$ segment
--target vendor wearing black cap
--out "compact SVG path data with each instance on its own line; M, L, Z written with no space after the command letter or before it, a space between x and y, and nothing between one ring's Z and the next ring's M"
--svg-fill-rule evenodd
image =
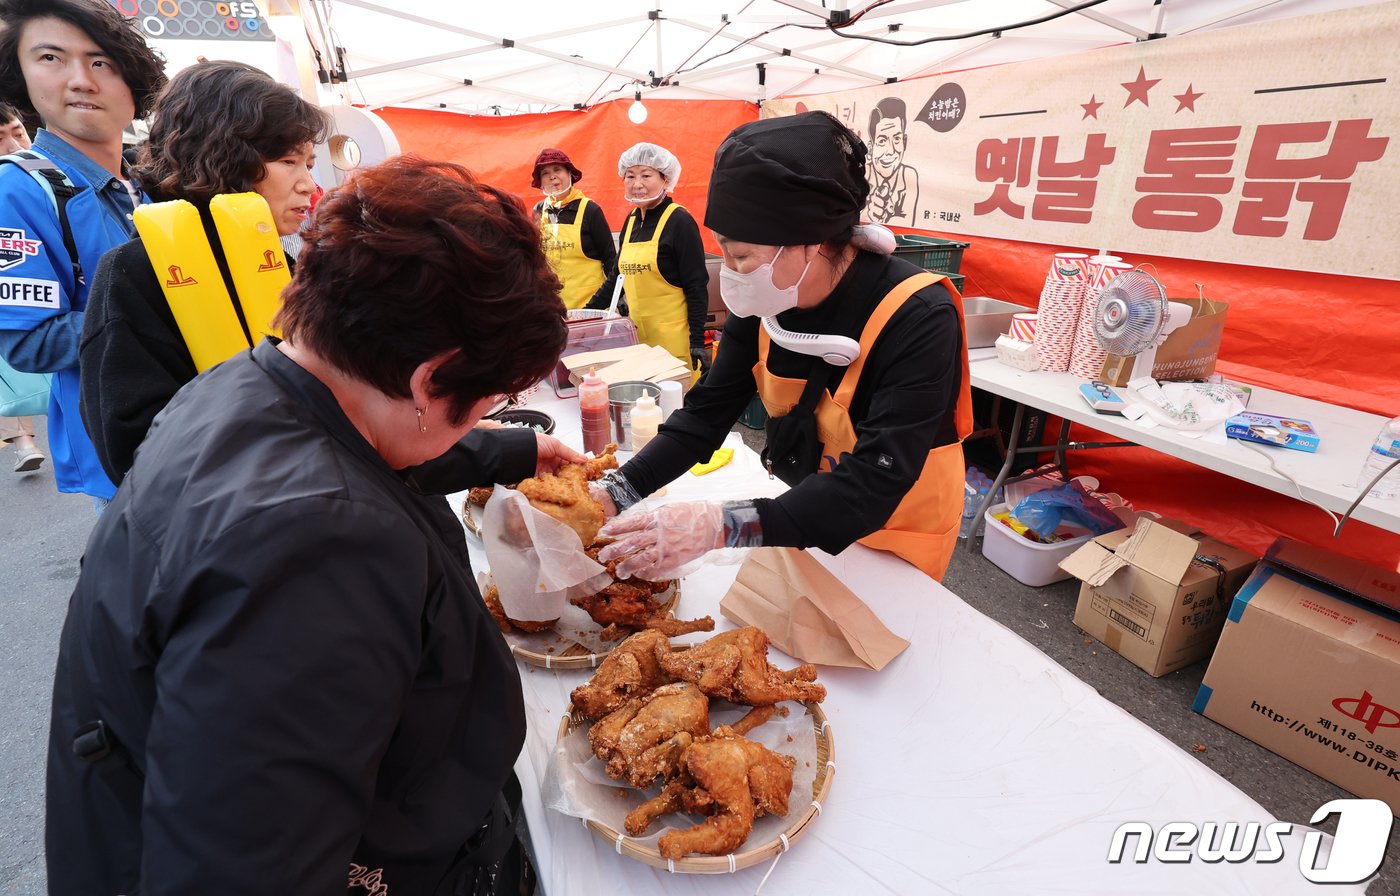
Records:
M642 343L662 347L691 368L708 369L709 360L704 343L705 320L708 310L708 271L698 226L690 213L667 194L675 188L681 173L680 161L669 150L644 141L629 148L619 157L618 172L624 183L624 196L634 207L623 224L617 267L586 307L607 308L611 303L619 272L622 276L629 313Z
M568 309L582 308L615 269L616 255L612 233L601 207L587 198L575 185L584 175L561 149L547 148L539 153L534 164L531 186L544 192L544 198L534 207L534 216L539 222L545 241L546 253L552 268L563 284L561 295Z
M730 312L713 368L640 454L603 482L608 495L620 511L712 455L757 390L770 416L765 462L794 487L777 499L666 505L655 511L625 514L609 522L600 535L617 538L599 560L625 556L617 575L662 579L711 549L765 545L815 547L835 554L857 541L901 556L937 580L951 559L963 505L964 463L960 444L972 425L961 299L947 280L887 254L894 246L887 232L856 225L869 191L864 176L866 150L856 136L827 113L814 112L746 124L733 131L717 151L705 220L724 251L721 291ZM847 367L795 350L812 342L826 345L831 357L856 356Z

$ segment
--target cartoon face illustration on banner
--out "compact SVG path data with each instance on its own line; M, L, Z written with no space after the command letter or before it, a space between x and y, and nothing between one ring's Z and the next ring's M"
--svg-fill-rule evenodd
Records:
M918 198L918 171L903 162L907 147L908 125L905 102L897 97L885 97L871 111L868 135L870 152L866 175L871 189L864 216L869 222L911 225L915 223Z

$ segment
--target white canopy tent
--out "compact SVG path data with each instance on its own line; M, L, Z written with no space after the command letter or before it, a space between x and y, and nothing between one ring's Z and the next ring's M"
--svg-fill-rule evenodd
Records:
M1386 2L1400 7L1394 0L868 0L614 0L596 5L569 0L531 0L521 3L453 3L425 0L269 0L275 26L281 14L300 12L323 81L345 101L370 107L403 106L482 114L507 114L579 108L632 95L647 99L735 99L757 102L776 97L826 93L938 73L1082 51L1104 46Z

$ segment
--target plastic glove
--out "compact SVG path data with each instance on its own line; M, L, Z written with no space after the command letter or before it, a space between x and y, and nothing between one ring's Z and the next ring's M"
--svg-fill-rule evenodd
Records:
M610 520L619 514L619 509L608 489L601 481L588 482L588 494L602 506L605 520Z
M691 366L693 370L697 365L702 375L710 369L712 362L710 355L703 346L692 346L690 350Z
M653 511L629 513L611 520L599 532L599 537L618 539L600 551L599 562L606 563L620 557L626 558L617 566L617 578L622 579L634 576L650 581L659 581L679 577L689 563L714 550L725 547L725 515L721 504L690 502L665 505Z
M603 504L606 518L610 518L626 510L643 499L642 495L632 486L620 468L609 471L601 478L589 484L589 494Z
M536 475L557 470L562 465L566 463L583 463L587 461L587 457L555 437L541 433L536 433L537 445L537 456Z

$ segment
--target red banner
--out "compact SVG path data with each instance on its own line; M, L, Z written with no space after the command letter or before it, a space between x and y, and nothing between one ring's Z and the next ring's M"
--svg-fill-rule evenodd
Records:
M530 187L532 165L541 148L560 147L584 174L577 186L602 207L613 230L618 231L630 207L624 198L617 166L620 155L637 142L652 142L676 154L683 170L672 197L702 222L714 151L733 128L758 117L755 105L729 101L647 101L648 119L637 126L626 117L630 99L599 105L585 111L505 116L467 116L431 111L391 108L373 110L392 128L404 151L463 164L488 183L517 192L530 207L543 195ZM719 253L708 230L701 228L708 252Z

